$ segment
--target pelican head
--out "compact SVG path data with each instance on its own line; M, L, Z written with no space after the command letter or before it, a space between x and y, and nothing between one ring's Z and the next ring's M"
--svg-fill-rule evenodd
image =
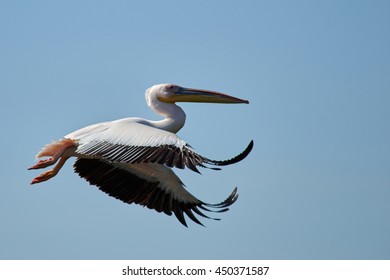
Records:
M167 103L186 102L218 103L244 103L248 104L250 101L241 99L221 93L207 90L188 88L183 87L173 84L160 84L151 87L146 91L147 99L148 99L152 96L157 98L161 102Z

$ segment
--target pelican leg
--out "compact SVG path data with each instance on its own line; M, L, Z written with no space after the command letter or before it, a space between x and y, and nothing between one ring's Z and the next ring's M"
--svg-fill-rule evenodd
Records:
M32 180L31 184L34 184L49 180L50 179L58 174L59 170L62 168L66 161L69 157L66 157L64 156L60 158L58 162L53 169L47 171L43 173L37 177Z
M75 142L73 140L69 139L64 139L59 141L58 141L48 145L44 147L40 153L36 156L39 157L50 156L49 158L41 160L27 170L46 168L45 167L55 164L58 160L65 152L67 150L70 148L75 146Z

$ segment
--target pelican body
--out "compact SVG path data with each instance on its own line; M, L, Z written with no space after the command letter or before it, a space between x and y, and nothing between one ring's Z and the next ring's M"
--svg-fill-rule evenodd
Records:
M146 100L149 107L165 118L158 121L147 120L140 118L128 118L91 125L68 134L64 138L47 145L37 154L36 158L44 158L28 169L41 169L54 164L54 168L34 178L31 184L35 184L48 180L56 175L70 157L76 157L73 170L90 183L109 195L129 204L135 203L169 215L173 213L183 225L187 226L184 213L193 221L202 225L194 213L204 218L219 220L205 215L201 210L212 212L223 212L238 199L237 188L221 203L213 204L203 202L186 190L182 182L172 169L177 168L182 169L186 168L199 173L198 167L209 168L219 171L219 167L209 167L210 165L221 166L232 164L241 161L249 154L253 146L253 140L243 152L231 159L222 161L212 160L198 154L184 141L175 134L185 125L186 114L176 103L181 102L226 103L249 103L248 101L217 92L182 87L172 84L158 84L146 90Z

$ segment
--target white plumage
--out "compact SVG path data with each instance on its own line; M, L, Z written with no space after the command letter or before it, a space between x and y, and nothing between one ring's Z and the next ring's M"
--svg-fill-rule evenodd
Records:
M229 160L219 161L209 159L198 154L184 141L174 134L184 126L186 116L183 110L174 103L179 102L241 103L248 103L248 101L217 92L185 88L171 84L160 84L149 88L146 92L147 104L156 112L166 117L159 121L152 121L139 118L128 118L91 125L66 135L63 139L47 145L38 153L37 158L46 157L29 169L40 169L56 163L53 169L45 172L33 180L32 184L43 182L55 176L69 157L77 157L74 167L75 172L92 184L108 194L127 203L136 203L169 215L173 213L183 225L187 226L183 212L196 223L201 224L193 212L203 217L208 218L201 210L216 212L222 212L227 211L229 206L235 202L238 196L236 187L226 200L217 204L211 204L203 202L188 192L181 181L173 171L174 167L182 169L186 167L198 173L198 167L220 169L206 165L222 166L235 163L245 158L250 152L253 146L253 140L241 154Z

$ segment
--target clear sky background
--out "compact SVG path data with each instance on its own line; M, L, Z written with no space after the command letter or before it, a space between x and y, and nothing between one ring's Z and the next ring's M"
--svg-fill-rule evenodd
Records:
M2 150L0 196L0 259L390 259L390 1L235 1L0 1L0 43L1 143ZM178 173L191 192L206 202L221 202L237 185L240 197L228 212L218 215L221 221L203 220L205 228L192 223L186 229L176 219L136 205L127 205L108 196L73 173L71 161L66 164L58 176L47 182L32 186L28 183L41 172L27 170L35 161L34 157L42 146L86 125L131 116L159 119L145 104L144 90L154 84L167 82L224 92L250 101L250 105L181 104L187 114L187 123L179 134L200 153L210 158L227 159L242 151L252 138L255 143L254 151L244 161L219 171L204 170L202 176L187 170Z

